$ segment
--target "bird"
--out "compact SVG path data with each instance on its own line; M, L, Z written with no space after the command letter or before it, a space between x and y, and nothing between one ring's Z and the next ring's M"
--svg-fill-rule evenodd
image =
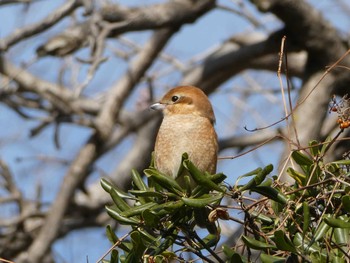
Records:
M214 126L216 120L213 108L206 94L199 88L192 86L179 86L170 90L162 97L160 101L151 105L151 109L163 111L163 119L157 135L154 150L154 166L160 172L175 179L182 188L186 186L184 176L188 174L185 169L180 170L183 153L187 153L190 161L202 172L215 173L217 166L218 144L218 138ZM219 239L218 230L215 223L209 221L208 217L210 210L206 207L204 208L194 209L193 214L196 224L202 228L207 228L208 231L215 236L216 243ZM190 176L190 187L194 188L196 184Z
M214 128L215 118L213 108L206 94L199 88L192 86L179 86L170 90L162 97L160 101L151 105L151 109L163 111L163 119L157 135L154 150L154 165L157 170L164 174L172 177L182 184L184 173L178 174L181 163L183 153L187 153L190 161L202 172L215 173L217 168L218 140L216 132Z

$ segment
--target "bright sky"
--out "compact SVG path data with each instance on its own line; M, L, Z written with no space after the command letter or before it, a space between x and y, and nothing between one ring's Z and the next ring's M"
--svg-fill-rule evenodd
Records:
M66 167L56 161L47 162L46 158L41 162L37 159L57 156L65 160L71 160L89 135L89 130L65 125L61 126L61 132L64 136L61 150L56 150L52 142L52 130L52 126L35 138L28 139L28 130L36 126L38 122L32 121L24 122L12 111L0 104L0 124L7 129L0 129L0 155L11 167L28 198L34 198L35 192L33 185L39 183L43 185L44 200L49 201L53 199L64 174ZM239 105L239 99L227 91L243 89L258 80L260 85L272 89L279 89L278 79L275 74L258 73L250 74L243 73L241 78L235 78L224 84L218 92L211 97L217 119L217 129L219 137L230 136L233 129L237 133L247 134L242 127L255 128L255 123L260 121L266 125L267 120L273 122L279 119L282 106L281 101L269 101L267 97L261 104L261 97L250 97L248 105ZM234 34L245 33L252 30L252 26L240 17L229 12L220 10L206 15L194 24L185 26L171 41L166 49L167 53L177 57L185 65L189 63L189 59L194 55L199 55L216 46ZM94 262L111 247L104 234L104 228L81 230L69 235L55 244L57 262ZM30 6L29 10L24 10L22 5L1 7L0 12L2 23L0 34L1 38L6 36L16 28L38 21L47 15L49 11L54 9L61 5L63 0L54 1L40 1ZM272 144L261 150L232 161L221 161L218 170L233 176L227 181L233 184L236 176L249 171L260 165L265 165L269 163L277 163L281 148L279 144ZM121 60L114 58L102 66L98 73L87 89L88 94L93 95L108 87L117 80L117 75L124 74L125 66ZM339 15L338 5L334 5L333 0L325 0L321 1L313 0L317 8L327 10L326 15L345 34L350 26L350 20L343 12ZM34 49L44 41L41 37L30 39L23 44L19 44L9 51L8 57L16 63L33 59ZM58 59L52 58L46 58L29 68L30 71L48 80L56 81L58 74ZM110 163L115 163L122 158L125 149L130 148L131 138L97 162L107 173L116 168ZM259 30L265 32L279 27L280 23L270 15L260 15L265 27ZM164 84L164 89L177 84L180 76L176 74L170 74L159 81ZM128 38L142 44L149 37L149 32L127 34ZM44 34L46 38L53 36L65 25L70 24L67 19ZM83 80L85 69L83 68L77 79L72 81L72 76L67 75L65 79L68 83L77 83ZM35 170L37 177L32 179L26 175L28 170ZM139 4L140 1L123 0L118 2L122 4ZM222 1L218 3L236 8L233 1ZM139 94L135 94L129 102L129 109L134 108L134 99ZM244 1L251 13L256 14L256 10L250 6L249 1ZM235 155L233 150L222 152L221 155ZM75 55L83 57L87 55L86 51L80 51ZM7 213L13 213L13 207L7 207ZM67 58L66 63L74 63L73 59ZM90 181L98 178L98 174L94 174ZM147 4L155 1L142 1ZM111 48L116 44L110 41ZM37 115L37 111L31 113ZM257 115L262 112L262 116Z

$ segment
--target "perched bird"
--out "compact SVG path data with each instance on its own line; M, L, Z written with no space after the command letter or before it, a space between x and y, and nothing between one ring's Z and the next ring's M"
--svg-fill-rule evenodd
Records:
M199 170L213 174L216 172L218 147L217 136L214 128L215 118L212 106L208 98L202 90L193 86L179 86L168 91L159 102L151 105L152 109L163 111L164 117L156 139L154 154L155 167L161 172L174 178L181 183L181 178L183 174L178 175L182 154L186 152L189 156L189 158Z

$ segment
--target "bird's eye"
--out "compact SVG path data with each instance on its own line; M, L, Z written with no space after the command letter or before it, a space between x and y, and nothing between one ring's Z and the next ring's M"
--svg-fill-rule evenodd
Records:
M176 102L179 98L179 97L175 95L176 96L172 96L171 100L173 101L171 102Z

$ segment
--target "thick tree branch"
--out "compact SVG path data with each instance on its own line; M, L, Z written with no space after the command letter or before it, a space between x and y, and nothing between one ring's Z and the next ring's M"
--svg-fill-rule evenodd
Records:
M104 144L108 139L111 134L115 120L118 115L122 103L130 93L134 86L150 66L155 58L175 31L171 29L164 29L154 33L154 35L146 46L138 55L135 60L131 65L126 76L112 89L99 117L102 122L105 136L100 136L101 133L95 133L82 148L68 170L65 176L58 195L53 203L47 216L46 220L37 237L27 252L20 255L17 262L21 263L28 262L33 263L40 262L58 235L62 220L72 200L72 198L78 186L82 184L89 173L90 169L94 162L100 155Z
M118 5L108 5L102 8L96 15L100 17L102 21L112 23L114 29L109 32L109 37L114 37L123 33L128 32L171 27L172 28L177 28L186 23L192 23L208 11L215 7L215 0L204 0L200 1L182 0L176 0L174 1L168 1L164 3L151 5L142 7L137 7L131 8ZM66 55L80 48L81 44L86 40L86 36L90 34L91 29L91 25L96 22L89 20L70 28L49 40L49 41L38 48L39 55L48 55L61 56ZM60 45L54 45L54 48L51 47L54 42ZM74 34L69 32L75 32Z
M277 31L267 38L265 35L255 33L243 35L239 37L232 38L224 43L218 50L211 54L199 65L193 68L186 73L182 81L183 84L197 85L209 93L215 90L218 86L239 73L244 70L251 69L269 69L276 72L278 65L278 56L279 46L283 35L283 31ZM293 53L301 50L293 46L289 46L288 52L291 52L289 56L290 68L290 72L291 76L300 76L303 71L306 59L304 53Z
M131 63L127 72L114 87L110 89L108 96L96 120L96 124L99 135L103 138L107 138L112 130L113 122L117 117L124 102L127 97L131 92L135 84L137 84L140 79L159 53L163 48L170 38L177 30L177 28L167 28L156 31L137 58Z

